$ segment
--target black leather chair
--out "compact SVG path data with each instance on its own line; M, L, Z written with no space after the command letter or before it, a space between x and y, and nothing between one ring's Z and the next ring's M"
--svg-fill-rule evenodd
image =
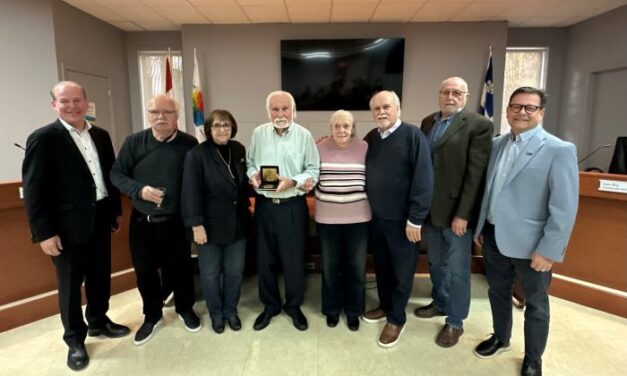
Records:
M617 137L615 148L611 163L608 170L609 173L618 174L627 174L627 137Z

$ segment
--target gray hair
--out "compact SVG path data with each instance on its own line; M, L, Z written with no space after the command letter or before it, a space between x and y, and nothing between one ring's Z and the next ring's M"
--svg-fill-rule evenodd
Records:
M374 98L378 95L384 93L386 93L392 96L393 100L394 103L399 111L400 113L400 106L401 108L400 100L397 94L393 91L388 91L384 90L376 93L371 97L369 104L370 109L372 110Z
M334 123L338 121L338 119L343 118L348 118L352 126L351 133L351 137L355 137L356 133L356 124L354 120L354 118L351 112L341 109L332 114L329 125L332 127Z
M270 104L273 97L281 95L286 95L289 97L291 105L292 114L292 118L296 120L296 106L294 97L288 92L280 90L276 91L274 91L269 94L268 95L266 99L266 108L268 115L269 119L270 117Z

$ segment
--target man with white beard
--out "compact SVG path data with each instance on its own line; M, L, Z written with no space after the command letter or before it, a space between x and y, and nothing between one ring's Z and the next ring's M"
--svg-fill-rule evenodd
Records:
M257 192L255 207L256 242L257 252L257 264L259 283L259 297L265 308L254 323L254 329L259 331L267 327L272 318L280 313L282 308L292 319L294 326L301 331L308 329L308 323L300 308L304 298L304 262L305 244L309 217L303 184L310 189L317 182L319 174L319 156L313 137L308 130L292 121L296 116L296 108L294 98L289 92L276 91L269 94L266 101L266 106L270 122L258 126L253 132L247 155L247 175ZM262 187L262 177L267 178L265 171L275 171L278 169L278 184L275 188L269 189ZM284 274L285 288L285 304L282 303L277 281L277 271L279 263Z

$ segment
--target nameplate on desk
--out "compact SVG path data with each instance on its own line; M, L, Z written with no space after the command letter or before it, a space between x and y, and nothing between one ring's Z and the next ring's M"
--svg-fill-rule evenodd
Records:
M618 193L627 194L627 182L623 181L607 180L600 179L598 191L613 192Z

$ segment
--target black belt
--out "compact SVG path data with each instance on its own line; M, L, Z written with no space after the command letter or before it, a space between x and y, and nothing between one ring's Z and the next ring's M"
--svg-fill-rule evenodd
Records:
M295 196L284 198L271 198L264 196L260 195L259 198L270 202L273 204L281 204L296 200L301 198L305 196Z
M144 221L150 223L160 223L167 222L173 220L177 216L173 215L146 215L134 209L133 213L133 217L137 219L137 220Z

